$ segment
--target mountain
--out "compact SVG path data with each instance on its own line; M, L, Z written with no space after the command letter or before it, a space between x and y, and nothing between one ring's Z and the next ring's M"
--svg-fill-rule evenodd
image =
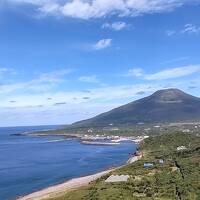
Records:
M147 97L140 99L125 105L121 106L110 111L99 115L90 119L85 120L77 122L71 125L74 127L104 127L110 124L117 125L132 125L140 123L154 123L177 122L187 122L196 121L200 120L200 98L187 94L182 91L178 89L167 89L165 90L160 90Z

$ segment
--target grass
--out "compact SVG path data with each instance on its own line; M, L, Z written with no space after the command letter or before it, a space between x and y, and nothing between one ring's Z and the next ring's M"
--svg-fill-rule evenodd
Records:
M69 192L60 196L47 199L50 200L121 200L119 199L126 200L199 200L200 198L200 145L200 137L191 134L173 133L149 138L140 146L140 150L145 153L143 158L135 163L123 167L114 171L110 174L101 178L96 181L92 182L89 186L81 188L77 190ZM130 175L130 179L124 183L105 183L105 179L112 174L126 174ZM143 167L144 162L153 162L154 166L147 169ZM183 145L188 149L182 152L177 152L176 148ZM164 159L164 164L159 164L158 159Z

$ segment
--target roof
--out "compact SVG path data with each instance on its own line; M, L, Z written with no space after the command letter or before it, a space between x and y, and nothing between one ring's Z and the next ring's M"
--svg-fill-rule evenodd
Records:
M115 182L127 182L128 178L129 180L129 175L112 175L106 179L105 182L112 182L110 183Z

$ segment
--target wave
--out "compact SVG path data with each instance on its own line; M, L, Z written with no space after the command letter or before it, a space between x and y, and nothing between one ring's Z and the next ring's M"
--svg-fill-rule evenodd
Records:
M59 142L68 141L68 139L59 139L55 140L52 140L44 142L45 143L50 143Z

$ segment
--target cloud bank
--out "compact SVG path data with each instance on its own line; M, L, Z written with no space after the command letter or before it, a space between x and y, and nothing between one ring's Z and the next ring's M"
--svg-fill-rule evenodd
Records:
M45 15L58 15L68 17L86 19L97 18L104 17L110 15L116 15L120 17L125 16L136 16L146 14L165 12L173 10L176 8L189 4L196 3L200 3L200 0L61 0L63 1L55 0L7 0L7 2L18 4L31 4L37 6L39 12Z
M191 65L187 66L179 67L167 69L151 74L146 74L143 69L139 68L134 68L129 70L128 74L124 75L127 76L132 76L140 78L147 80L164 80L178 78L190 75L195 73L200 72L200 65Z

